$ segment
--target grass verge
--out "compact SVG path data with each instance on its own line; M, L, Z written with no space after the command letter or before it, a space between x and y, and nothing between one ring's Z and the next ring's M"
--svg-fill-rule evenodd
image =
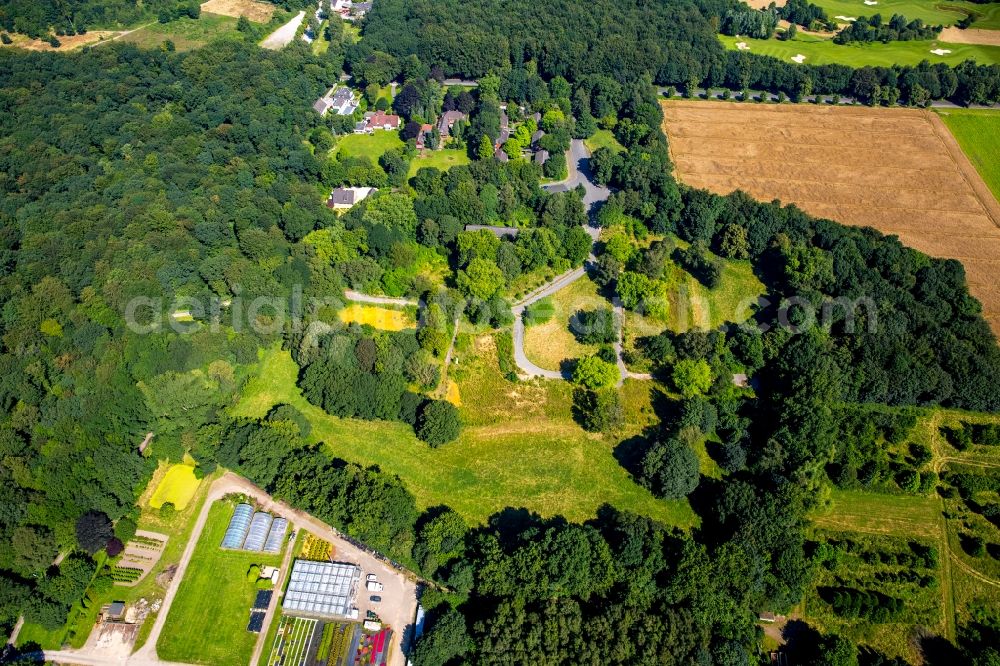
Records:
M246 574L251 564L280 565L281 556L251 552L223 550L219 547L235 505L232 501L220 500L212 504L206 524L172 605L157 646L158 655L164 660L190 663L228 665L249 663L258 635L246 630L250 608L257 591L256 585L248 581Z

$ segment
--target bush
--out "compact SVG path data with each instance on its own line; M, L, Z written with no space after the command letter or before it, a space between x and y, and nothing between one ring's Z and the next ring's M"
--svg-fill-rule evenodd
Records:
M645 483L659 496L670 499L679 499L685 497L695 490L699 482L699 462L696 453L679 439L672 438L662 442L657 442L645 455L642 462L642 477Z
M115 535L114 526L106 514L99 511L89 511L81 516L76 522L76 533L77 541L81 549L91 555L104 548Z
M173 517L176 512L175 506L170 502L166 502L159 508L159 515L161 519L168 520Z
M573 315L570 320L570 329L579 342L586 344L592 344L601 345L614 343L617 339L617 327L613 310L609 308L601 308L593 310L580 310Z
M260 578L261 568L255 564L250 566L246 574L247 582L256 582Z
M611 432L621 427L624 422L623 406L618 392L612 388L599 391L592 391L582 388L576 388L573 394L573 411L575 419L583 429L589 432Z
M616 365L608 362L595 355L585 357L578 362L573 374L573 382L587 389L595 391L611 387L617 384L620 377L619 369Z
M430 400L424 406L420 413L416 430L417 436L432 447L436 447L455 440L460 435L461 423L457 408L449 402L440 400Z
M967 424L962 423L957 427L941 426L940 431L943 437L954 447L960 451L968 449L972 444L972 436L971 429L967 427Z
M546 297L528 305L525 309L523 315L523 320L526 327L543 324L551 320L554 315L554 307L551 298Z

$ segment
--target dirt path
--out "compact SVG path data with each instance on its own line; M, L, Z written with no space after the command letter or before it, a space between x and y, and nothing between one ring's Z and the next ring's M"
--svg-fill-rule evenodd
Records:
M374 296L365 294L351 290L345 290L344 295L346 299L351 301L379 305L387 305L404 307L407 306L418 306L418 301L411 299L388 297Z
M301 11L287 23L274 31L261 42L261 47L266 49L275 50L282 48L291 42L298 30L304 19L305 15L305 11Z

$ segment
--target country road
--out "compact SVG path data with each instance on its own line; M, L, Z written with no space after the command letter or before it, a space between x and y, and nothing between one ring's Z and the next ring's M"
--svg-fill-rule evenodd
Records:
M345 290L344 295L346 299L355 302L365 303L379 305L404 306L418 306L418 301L411 299L376 296L365 294L351 290Z
M291 42L298 30L305 17L305 12L301 11L287 23L274 31L261 42L261 47L266 49L275 50L282 48Z

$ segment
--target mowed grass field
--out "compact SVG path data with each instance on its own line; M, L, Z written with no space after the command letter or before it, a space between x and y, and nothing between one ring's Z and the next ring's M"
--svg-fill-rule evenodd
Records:
M775 57L785 62L793 62L792 58L798 55L805 55L803 63L812 65L841 64L856 67L869 66L916 65L925 60L933 63L943 63L953 66L970 59L985 65L1000 63L1000 46L949 43L937 41L903 41L886 43L854 44L837 45L830 40L803 33L788 42L774 38L766 40L720 35L719 39L728 50L737 50L736 43L743 42L748 46L750 53ZM951 52L940 56L930 52L937 49L947 50Z
M186 464L177 464L171 466L157 486L149 502L150 507L157 509L161 508L165 503L172 503L177 510L185 509L197 490L200 483L199 479L195 476L194 467Z
M258 635L246 630L250 609L257 591L255 584L247 580L246 574L251 565L280 565L282 556L250 552L223 550L220 546L235 505L232 501L220 500L212 505L205 526L172 605L156 647L160 658L168 661L225 666L249 663Z
M794 203L807 212L850 225L871 226L887 234L897 234L903 243L932 256L959 259L964 265L971 293L983 303L985 319L1000 333L1000 287L996 279L996 257L1000 255L1000 206L939 117L928 110L684 101L662 101L665 115L664 126L679 181L724 194L740 189L760 200Z
M350 134L339 138L332 152L339 157L367 157L375 164L384 152L397 148L402 148L404 144L397 131L378 130L371 134Z
M471 163L467 153L464 149L442 149L440 150L427 150L424 154L418 155L411 161L409 169L408 177L412 178L421 168L437 168L443 171L447 170L454 166L465 165Z
M687 501L662 501L634 482L613 455L617 441L585 433L570 417L571 387L566 382L512 383L501 377L492 336L480 336L457 353L458 362L449 375L458 383L462 399L460 411L464 426L460 439L434 450L417 439L408 425L394 422L371 422L333 417L305 401L295 384L298 368L287 351L272 349L264 352L258 373L245 388L244 397L232 412L239 415L261 417L276 403L291 403L312 421L311 440L325 443L332 455L399 475L421 508L447 503L473 524L482 523L491 515L507 507L522 507L546 517L560 515L579 522L593 517L600 505L608 504L678 526L692 526L697 520ZM631 434L652 423L649 381L640 386L625 385L624 393Z
M158 48L167 40L172 41L177 50L188 50L201 47L218 38L244 39L242 34L236 31L237 18L203 12L198 19L180 18L165 24L156 22L121 37L118 41L131 42L143 48Z
M863 0L813 0L813 3L823 8L831 19L837 16L858 17L880 13L886 21L894 14L901 14L909 20L920 18L927 24L950 26L963 18L968 14L977 14L981 16L982 24L977 20L974 27L1000 27L1000 23L995 23L1000 6L994 5L977 4L960 0L879 0L877 5L869 6L864 4Z
M942 109L937 111L939 115L958 142L996 198L1000 201L1000 110L956 109Z
M830 494L831 512L814 516L813 520L816 525L825 529L839 531L853 531L902 537L917 536L940 539L943 533L943 523L942 504L938 498L931 496L892 495L862 491L834 489Z
M593 135L585 140L585 145L592 153L602 147L606 147L617 153L623 151L624 147L618 142L611 130L602 129L596 131Z
M584 310L592 311L598 309L611 310L611 303L599 294L597 286L589 277L585 276L552 295L549 300L552 306L553 316L546 322L525 327L525 352L529 360L544 369L559 370L563 361L581 358L598 350L598 346L579 343L570 328L570 320L577 311Z

